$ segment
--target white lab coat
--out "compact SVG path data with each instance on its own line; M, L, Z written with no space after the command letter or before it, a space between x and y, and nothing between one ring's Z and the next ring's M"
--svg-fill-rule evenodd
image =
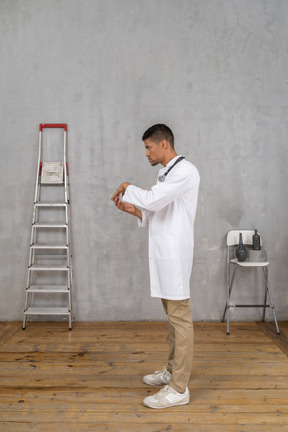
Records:
M181 300L190 298L190 279L193 259L194 239L194 223L197 205L198 191L200 179L197 168L191 163L184 159L174 166L168 174L164 182L158 182L148 191L132 185L128 186L122 200L131 203L142 210L142 222L139 218L138 223L141 227L149 225L149 259L151 296L166 299ZM168 163L166 167L160 169L158 176L163 174L177 160L178 156Z

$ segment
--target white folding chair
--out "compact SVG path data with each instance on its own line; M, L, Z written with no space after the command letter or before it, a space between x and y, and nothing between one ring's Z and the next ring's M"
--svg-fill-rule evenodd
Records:
M268 279L268 269L269 261L250 262L248 258L245 262L239 262L237 258L231 259L232 250L235 251L235 246L239 245L239 234L242 233L243 241L244 245L252 247L254 230L232 230L228 232L226 240L226 250L227 254L226 265L226 278L227 300L222 320L224 323L227 312L227 335L230 335L229 323L230 325L230 309L237 307L263 307L263 314L262 321L265 321L266 308L269 306L272 310L276 327L277 334L280 334L274 306L272 299L271 290ZM236 273L238 269L246 269L248 268L262 268L263 270L265 285L265 289L264 304L231 304L231 295ZM231 277L231 267L234 266L233 272ZM269 298L269 302L267 302L267 293ZM262 240L261 245L262 247Z

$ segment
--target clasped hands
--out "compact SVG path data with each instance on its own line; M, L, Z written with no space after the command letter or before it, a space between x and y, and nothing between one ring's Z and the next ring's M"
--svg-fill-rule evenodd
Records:
M114 201L116 207L121 210L136 216L137 215L138 216L136 207L132 204L125 202L121 201L120 196L122 193L122 198L125 193L127 188L127 187L131 184L127 182L123 182L118 188L115 192L111 198L112 201Z

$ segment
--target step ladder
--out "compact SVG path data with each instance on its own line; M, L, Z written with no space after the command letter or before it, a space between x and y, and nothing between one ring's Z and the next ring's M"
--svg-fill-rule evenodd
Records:
M26 327L26 322L32 320L32 316L43 316L47 317L58 316L68 320L70 331L72 327L72 261L70 229L69 176L67 158L67 124L39 124L39 149L35 191L28 270L24 310L23 331ZM43 150L43 131L43 129L64 129L64 142L61 162L42 162ZM55 131L58 143L60 131Z

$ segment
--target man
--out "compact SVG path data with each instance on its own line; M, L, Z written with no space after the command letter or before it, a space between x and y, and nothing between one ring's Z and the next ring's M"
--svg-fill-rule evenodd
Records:
M157 182L150 190L144 190L127 182L122 183L111 198L119 209L137 217L139 226L149 226L149 259L151 296L161 298L164 309L168 316L169 328L169 354L167 367L143 378L144 383L157 386L166 385L159 392L152 396L146 397L143 402L145 406L158 409L189 403L190 397L188 387L189 379L191 374L193 351L193 325L190 307L190 279L192 267L194 242L194 221L196 212L199 183L199 174L195 166L177 154L174 148L174 137L170 128L163 124L158 124L149 128L142 137L146 150L146 156L152 166L163 165L159 172Z

